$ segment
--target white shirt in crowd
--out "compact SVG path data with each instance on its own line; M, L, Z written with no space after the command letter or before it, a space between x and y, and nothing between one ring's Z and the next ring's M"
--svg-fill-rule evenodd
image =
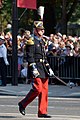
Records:
M4 44L0 45L0 59L2 56L6 65L9 65L9 63L7 59L7 49L5 45Z

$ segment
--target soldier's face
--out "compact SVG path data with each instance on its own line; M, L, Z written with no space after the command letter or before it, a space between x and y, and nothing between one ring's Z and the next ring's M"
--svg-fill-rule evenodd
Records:
M44 34L44 29L37 29L38 34L41 36Z

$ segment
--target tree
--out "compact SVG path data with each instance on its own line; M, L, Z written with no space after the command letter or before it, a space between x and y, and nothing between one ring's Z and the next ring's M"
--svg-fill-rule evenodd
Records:
M80 0L46 0L48 1L44 0L45 1L41 0L38 0L38 6L43 5L45 6L44 22L44 23L46 30L46 34L48 35L53 32L54 33L55 33L55 29L57 33L58 31L64 34L67 34L67 24L70 19L72 16L73 12L74 12L79 1ZM80 14L79 11L78 13Z
M73 12L74 12L79 1L77 0L70 0L72 1L66 0L61 0L59 4L60 6L60 8L62 12L61 13L61 17L60 15L58 19L59 19L58 23L57 21L56 30L64 34L67 34L67 23L68 23L70 19L73 14Z
M80 6L79 4L80 0L37 0L37 6L39 7L41 5L45 7L44 22L45 30L46 30L45 34L48 35L51 33L55 33L55 31L59 31L64 34L68 33L67 32L67 23L71 21L71 22L78 21L78 19L80 16ZM9 0L2 0L2 7L0 9L0 31L4 29L6 26L8 22L12 22L12 7L11 2L13 1ZM37 11L38 10L33 10L27 9L25 13L22 17L20 21L19 22L19 27L25 27L27 29L31 30L33 26L33 21L35 20L39 20L40 18L40 16L38 16ZM21 14L22 14L25 9L18 9L18 16L19 18Z
M2 31L6 28L7 24L7 23L12 21L11 18L12 18L11 13L11 9L12 11L11 6L11 1L9 0L4 0L3 2L2 0L2 5L0 9L0 31Z
M0 0L0 8L2 8L2 0Z

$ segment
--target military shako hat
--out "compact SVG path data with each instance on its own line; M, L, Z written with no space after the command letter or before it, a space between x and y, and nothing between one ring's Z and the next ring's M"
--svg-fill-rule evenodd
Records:
M43 29L44 29L43 22L44 21L34 21L34 28Z

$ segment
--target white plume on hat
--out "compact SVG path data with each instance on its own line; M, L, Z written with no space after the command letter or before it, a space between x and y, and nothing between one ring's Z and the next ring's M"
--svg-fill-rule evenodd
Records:
M44 10L44 6L40 6L38 9L38 13L41 17L42 21L43 20Z

